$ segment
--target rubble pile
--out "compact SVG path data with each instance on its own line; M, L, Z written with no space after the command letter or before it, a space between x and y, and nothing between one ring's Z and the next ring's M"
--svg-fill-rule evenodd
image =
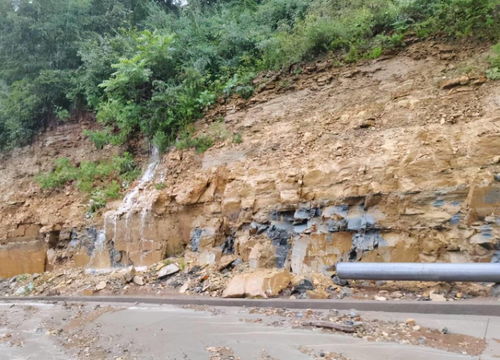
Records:
M312 273L308 275L295 275L284 270L272 269L253 270L249 265L234 257L228 257L213 265L201 265L195 262L188 264L184 258L170 258L147 267L136 268L131 267L103 270L68 269L42 273L18 275L8 279L0 280L0 296L38 296L79 295L83 296L102 295L191 295L199 296L267 298L276 297L295 299L341 299L346 298L382 301L416 300L425 301L458 301L466 299L490 296L494 284L487 284L412 282L360 281L343 282L340 286L338 280L321 273Z

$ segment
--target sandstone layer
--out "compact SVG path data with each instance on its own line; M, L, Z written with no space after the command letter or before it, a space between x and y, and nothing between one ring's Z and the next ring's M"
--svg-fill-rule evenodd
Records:
M416 43L397 55L347 67L335 68L327 61L304 67L303 74L261 79L261 91L248 101L234 100L218 106L197 125L198 133L209 133L222 127L226 133L241 135L242 143L234 143L229 136L201 155L189 150L171 150L162 157L150 180L140 183L135 201L122 212L119 204L110 204L101 218L85 219L80 198L65 191L44 198L31 182L32 193L16 202L19 192L9 192L1 200L3 243L38 239L47 243L51 235L62 243L68 239L74 246L53 250L48 266L66 263L87 263L94 267L121 265L150 265L167 257L185 253L207 264L219 262L225 255L234 255L253 269L278 268L297 274L322 273L331 274L337 261L486 262L498 260L500 245L500 84L483 78L486 51L480 48L460 49L433 43ZM12 188L16 177L11 175L0 182L2 188ZM25 163L34 175L40 168L39 164ZM2 160L4 168L15 163L14 157ZM34 154L21 149L23 160ZM60 205L54 214L53 201ZM28 175L22 181L32 181Z

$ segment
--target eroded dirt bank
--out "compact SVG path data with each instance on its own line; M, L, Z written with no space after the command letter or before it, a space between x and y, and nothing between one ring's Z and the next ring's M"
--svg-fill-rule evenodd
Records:
M86 219L84 198L67 189L48 194L38 191L32 175L51 166L49 159L62 155L75 159L107 156L107 150L98 153L81 135L81 125L69 125L2 160L0 240L1 272L3 276L76 266L102 267L157 264L166 257L184 255L180 268L186 265L219 270L235 269L233 273L264 272L271 283L290 283L291 275L274 275L284 273L312 280L311 274L334 275L332 266L338 261L401 261L486 262L498 260L500 197L500 83L486 80L483 75L486 47L464 48L426 42L412 45L397 56L383 58L355 66L336 68L326 61L303 67L302 74L259 79L261 91L248 101L232 100L213 109L208 116L197 124L198 134L217 132L222 140L202 155L190 150L172 150L163 156L151 179L141 185L131 206L124 208L111 203L101 216ZM250 290L239 287L232 295L247 295ZM226 133L241 135L242 142L234 142ZM12 256L24 248L27 256Z

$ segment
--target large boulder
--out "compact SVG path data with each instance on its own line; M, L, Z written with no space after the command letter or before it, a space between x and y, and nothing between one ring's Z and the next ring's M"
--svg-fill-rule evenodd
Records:
M265 298L277 296L282 291L289 286L292 278L291 274L287 271L283 270L259 270L251 273L239 274L232 278L223 293L223 297L227 298L250 297L258 297Z

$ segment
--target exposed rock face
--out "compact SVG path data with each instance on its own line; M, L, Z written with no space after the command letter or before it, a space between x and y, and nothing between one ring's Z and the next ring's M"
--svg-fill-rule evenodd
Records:
M112 209L104 227L106 243L105 256L109 265L148 265L188 249L199 255L200 263L208 265L231 253L253 269L280 268L299 274L322 272L328 275L336 261L489 261L500 257L500 183L497 179L500 172L500 83L479 81L446 81L461 77L456 71L462 64L483 62L484 54L456 52L454 63L439 58L439 47L426 43L413 45L401 55L349 68L335 69L292 79L293 88L283 93L267 90L257 95L240 110L232 103L218 108L199 125L199 133L208 129L211 119L222 115L228 131L242 134L242 144L221 143L201 155L188 151L172 150L158 162L154 176L138 190L137 197L125 213ZM41 215L30 214L29 222L14 214L24 206L9 200L12 205L1 207L1 213L16 216L18 238L51 231L67 232L67 226L54 226ZM94 256L88 245L78 256L82 263ZM235 282L232 293L247 293L246 287ZM162 182L164 189L153 186ZM441 87L444 82L455 85ZM67 255L73 261L77 255Z
M115 244L125 240L132 246L129 257L136 260L146 251L136 246L152 241L147 250L157 259L179 252L186 246L207 260L207 249L230 249L252 268L286 268L295 273L328 272L337 261L490 261L499 247L499 200L500 183L494 179L499 170L500 138L497 123L500 116L499 83L489 82L478 86L458 83L459 89L443 90L433 81L449 74L448 63L433 57L412 56L422 50L417 46L405 55L360 66L353 72L333 73L333 83L314 90L310 78L298 89L270 99L267 93L260 94L247 109L226 113L226 126L243 134L243 144L221 146L208 150L202 158L190 152L171 152L159 166L166 171L166 189L161 191L151 190L147 233L135 233L135 226L120 226L127 236L115 236ZM363 126L369 119L371 126Z
M72 233L81 232L86 234L86 228L93 228L101 220L87 218L85 214L88 208L86 196L69 187L58 191L41 191L34 177L41 172L53 169L54 160L63 157L70 158L73 162L94 161L109 158L119 153L119 149L96 150L94 145L82 136L83 129L95 126L87 119L82 117L78 123L62 125L42 135L30 146L18 148L7 154L0 154L0 253L0 277L29 272L42 272L47 269L67 263L73 265L86 265L90 258L82 251L73 258L73 252L66 254L65 248L71 241Z
M18 274L33 273L41 273L45 271L46 259L46 246L42 241L34 241L10 243L6 245L0 245L0 278L7 278Z

